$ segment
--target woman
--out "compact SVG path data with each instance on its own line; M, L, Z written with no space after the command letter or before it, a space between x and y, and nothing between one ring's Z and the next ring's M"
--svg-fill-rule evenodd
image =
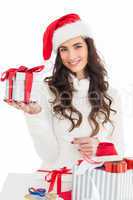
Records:
M44 33L43 42L43 54L44 60L48 60L51 56L52 50L57 53L52 76L45 79L38 90L38 96L40 97L37 103L31 102L28 106L21 102L17 102L9 103L13 106L24 111L29 129L33 139L37 153L41 158L43 162L42 167L46 169L51 169L65 166L72 167L75 161L83 158L88 159L96 155L98 145L102 142L106 142L113 143L118 155L123 156L123 142L121 114L121 104L118 92L109 86L107 79L107 72L102 61L97 53L91 33L87 26L84 23L77 14L68 14L56 20L49 25ZM109 152L105 152L106 155Z

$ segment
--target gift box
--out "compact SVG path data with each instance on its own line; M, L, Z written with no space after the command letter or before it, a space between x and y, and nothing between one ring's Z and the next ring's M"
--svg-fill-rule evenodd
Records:
M133 168L128 169L128 161L127 163L125 158L124 160L115 162L109 162L101 163L101 166L91 164L84 161L75 165L74 164L73 173L73 180L72 199L75 200L127 200L132 200L133 198Z
M37 171L37 173L40 173L44 179L44 183L45 187L48 191L50 194L50 192L54 192L58 195L65 200L72 200L72 196L71 198L72 192L71 194L72 188L72 170L67 168L68 167L64 167L59 169L53 170L46 170L42 169Z
M41 82L42 78L42 72L41 72L44 68L43 64L42 66L37 66L32 68L28 68L24 66L20 66L19 68L11 68L3 73L2 72L1 81L5 81L6 79L6 90L5 99L7 99L10 103L12 100L21 101L27 103L31 102L29 101L35 101L35 103L38 99L38 95L37 91Z

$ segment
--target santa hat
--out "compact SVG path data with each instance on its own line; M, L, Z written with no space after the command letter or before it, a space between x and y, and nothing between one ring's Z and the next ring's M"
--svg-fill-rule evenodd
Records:
M48 60L50 58L52 51L57 52L58 47L64 42L75 37L79 36L88 37L92 37L91 31L85 23L80 19L79 15L72 13L70 14L65 15L54 21L47 27L45 33L44 31L43 40L43 54L44 60Z

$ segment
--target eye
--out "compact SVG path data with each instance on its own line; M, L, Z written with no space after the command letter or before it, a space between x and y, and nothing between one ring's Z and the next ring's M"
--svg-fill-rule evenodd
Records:
M76 48L81 48L82 46L81 45L77 45L77 46L74 47Z
M60 48L61 53L62 52L66 51L68 50L64 48Z

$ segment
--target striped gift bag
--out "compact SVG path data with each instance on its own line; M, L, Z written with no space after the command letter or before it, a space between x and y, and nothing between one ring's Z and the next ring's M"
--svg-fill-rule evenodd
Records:
M127 162L125 166L125 161L124 161L121 166L120 162L110 162L104 163L103 167L96 168L96 166L91 164L90 165L86 163L83 160L84 164L80 165L75 165L73 169L73 193L72 191L73 196L73 200L133 200L133 168L128 168L127 164Z

